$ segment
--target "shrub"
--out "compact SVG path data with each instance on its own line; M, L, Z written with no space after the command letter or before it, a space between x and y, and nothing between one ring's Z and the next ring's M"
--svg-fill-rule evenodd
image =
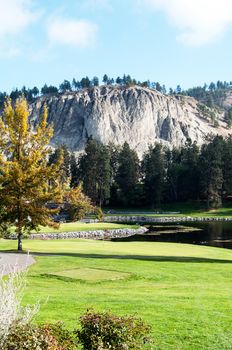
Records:
M64 328L62 323L58 323L54 324L51 324L39 326L31 325L14 325L10 330L7 339L5 339L3 347L0 348L3 350L29 350L33 349L40 350L76 350L76 345L74 339L74 335Z
M85 350L105 350L109 349L114 350L139 350L143 348L144 344L150 344L151 340L149 336L150 330L150 326L144 323L141 319L131 316L125 317L121 317L108 313L97 313L93 311L87 311L80 319L81 329L76 331L77 337Z
M14 325L10 330L6 339L5 340L3 345L1 349L6 350L29 350L33 349L40 350L63 350L58 344L58 343L48 329L31 325Z
M4 271L0 272L0 346L1 350L10 330L15 324L20 325L25 325L29 323L33 317L38 311L40 304L21 306L22 292L24 288L25 284L25 274L18 272L13 269L7 278L4 275Z
M73 331L71 332L65 328L62 322L58 322L53 324L44 325L43 328L44 329L50 332L50 333L55 338L62 350L72 350L76 349L77 342L76 342Z

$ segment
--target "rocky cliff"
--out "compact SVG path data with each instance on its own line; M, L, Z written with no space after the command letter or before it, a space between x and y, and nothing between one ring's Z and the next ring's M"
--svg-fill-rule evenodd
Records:
M46 95L39 98L30 106L32 122L36 122L38 116L41 112L45 103L46 103L49 109L49 122L52 122L54 126L54 136L52 142L54 145L65 144L74 151L82 151L85 146L87 138L91 136L96 139L106 144L110 142L121 145L126 141L137 151L140 155L148 149L149 145L159 142L171 147L174 146L178 147L184 144L188 138L198 143L202 144L208 134L219 134L224 136L228 135L229 131L222 117L218 116L217 128L213 125L206 113L202 111L197 101L190 97L178 96L167 96L160 93L158 91L140 87L125 87L103 86L69 93L54 95Z

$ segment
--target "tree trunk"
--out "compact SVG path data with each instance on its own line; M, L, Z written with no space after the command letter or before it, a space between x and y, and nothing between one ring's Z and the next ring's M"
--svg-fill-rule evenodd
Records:
M18 236L18 251L22 251L22 226L20 220L18 220L17 227L16 231Z
M20 231L18 234L18 251L22 251L22 234Z

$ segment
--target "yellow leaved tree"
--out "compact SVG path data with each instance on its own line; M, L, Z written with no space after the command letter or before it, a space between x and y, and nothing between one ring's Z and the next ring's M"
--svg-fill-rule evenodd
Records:
M61 178L62 174L61 168L63 161L62 153L56 163L49 164L48 160L50 149L48 145L53 134L53 128L47 124L47 118L48 112L46 106L37 125L33 130L29 123L29 112L27 102L24 98L17 100L13 106L11 100L7 100L5 104L3 115L0 119L0 201L1 205L0 224L7 224L15 226L18 240L18 250L22 250L22 237L25 232L30 233L31 230L38 229L40 225L56 227L59 225L54 222L52 216L59 209L51 209L47 203L62 203L64 197L71 197L67 194L74 191L66 187ZM80 195L81 207L86 206L86 210L90 210L91 206L87 198ZM77 205L80 191L76 191L73 195Z

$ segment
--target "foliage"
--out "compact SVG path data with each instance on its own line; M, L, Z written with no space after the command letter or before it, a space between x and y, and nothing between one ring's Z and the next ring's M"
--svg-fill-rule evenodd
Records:
M83 349L88 350L105 350L109 349L114 350L124 350L129 349L140 350L144 344L152 342L149 336L151 328L140 319L131 316L125 317L121 317L108 313L99 313L92 311L87 311L80 319L81 329L76 332L79 340L83 346Z
M118 167L116 176L115 181L118 187L119 191L119 198L121 202L124 206L136 205L135 195L136 191L135 190L139 180L139 159L135 151L130 148L129 143L125 142L119 154L118 159Z
M62 145L58 147L57 147L53 153L49 154L49 160L48 165L55 164L56 164L60 162L60 159L62 159L62 163L60 164L59 173L59 177L61 182L68 185L71 181L71 156L66 145Z
M65 206L69 214L71 220L77 220L83 217L87 212L96 212L99 217L103 216L101 212L91 204L89 199L82 192L82 187L80 184L76 187L70 188L71 176L71 160L69 152L65 146L58 148L51 156L48 145L53 133L52 127L47 124L47 118L48 112L46 106L37 126L33 131L29 124L29 112L26 99L16 100L14 107L9 99L5 106L3 118L0 121L0 197L1 204L0 215L0 223L1 231L5 230L9 225L15 225L18 238L18 249L22 251L22 237L23 233L29 233L33 230L37 230L41 226L49 226L57 228L58 224L54 222L53 217L61 208ZM54 203L57 203L54 210L52 208Z
M104 202L109 198L110 194L111 169L110 166L110 157L109 152L107 147L97 141L90 138L87 143L85 150L85 154L82 155L79 160L79 180L82 179L83 183L84 192L92 199L92 201L100 205L100 208Z
M59 201L62 197L62 190L59 170L63 160L62 156L57 163L54 163L49 166L47 160L49 152L48 144L52 136L53 132L52 128L47 123L47 118L48 112L46 106L37 126L32 130L29 124L29 110L25 99L16 100L14 107L9 99L5 105L3 116L0 121L0 200L4 209L4 213L0 218L2 223L8 223L16 226L16 231L18 235L18 249L22 251L22 243L21 239L23 233L35 229L40 225L49 226L56 226L51 217L54 211L45 206L50 201Z
M62 350L65 349L58 345L57 341L50 332L50 330L45 328L39 327L32 325L15 325L11 330L1 349L4 350L29 350L33 349L40 350Z
M223 158L222 158L224 142L222 137L216 136L210 143L203 146L200 158L201 181L202 191L205 195L207 200L207 204L208 208L212 207L216 208L221 206L222 202L223 175Z
M144 185L145 197L150 205L151 205L153 209L156 203L157 208L160 204L163 195L165 180L165 155L161 145L158 144L154 147L149 149L149 150L144 156L142 164L142 169L144 176Z
M62 322L57 322L55 323L47 324L40 327L45 331L48 331L55 339L59 345L59 349L62 350L72 350L76 349L77 342L74 336L74 333L70 331L66 328Z
M98 208L92 205L90 199L83 193L82 188L82 184L80 184L74 188L68 189L64 192L63 200L64 208L64 212L67 212L68 214L69 221L75 221L79 220L85 216L85 214L91 213L95 213L99 219L102 219L103 215L101 209Z
M30 324L16 324L12 326L9 332L8 336L5 340L1 348L3 350L29 350L33 349L40 350L76 350L76 342L72 333L65 329L62 323L58 322L59 323L43 325L38 326Z
M127 143L120 147L111 143L105 146L90 138L87 144L85 152L80 158L78 165L73 154L66 158L65 167L67 175L71 171L71 187L83 181L83 191L95 202L113 207L142 207L147 206L159 208L162 203L201 200L207 200L207 182L206 178L211 179L211 192L218 193L218 200L208 200L209 207L219 206L222 200L228 196L232 195L232 137L223 140L220 147L214 147L217 137L210 137L201 148L194 142L187 140L186 144L180 148L175 148L171 150L156 144L148 150L140 161L134 149L133 151ZM215 166L214 158L222 159L217 163L217 168L220 173L221 183L219 192L215 189L219 184ZM206 148L208 153L206 158ZM215 180L212 179L215 174ZM58 154L59 149L55 152Z

